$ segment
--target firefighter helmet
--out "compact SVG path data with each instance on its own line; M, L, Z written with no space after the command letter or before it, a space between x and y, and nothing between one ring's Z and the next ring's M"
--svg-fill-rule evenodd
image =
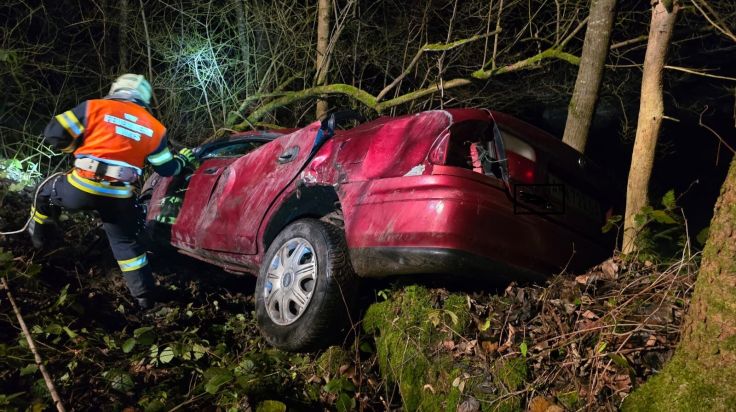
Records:
M120 76L113 82L108 95L122 94L129 95L130 98L138 100L149 106L152 95L152 88L150 84L143 75L127 73Z

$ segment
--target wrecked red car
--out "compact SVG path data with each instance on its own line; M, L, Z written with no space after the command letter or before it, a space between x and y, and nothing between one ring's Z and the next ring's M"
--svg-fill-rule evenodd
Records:
M196 149L201 165L187 178L165 178L155 175L147 182L142 195L148 201L147 224L166 234L168 242L181 252L233 272L256 273L256 317L262 333L273 346L288 350L307 350L323 346L349 327L357 288L357 279L409 274L437 274L506 280L540 279L565 269L582 270L611 254L612 243L600 231L611 209L613 192L604 174L574 150L546 132L505 114L481 109L451 109L425 112L398 117L383 117L341 131L339 115L294 131L261 131L242 133ZM172 196L179 199L175 220L160 218Z

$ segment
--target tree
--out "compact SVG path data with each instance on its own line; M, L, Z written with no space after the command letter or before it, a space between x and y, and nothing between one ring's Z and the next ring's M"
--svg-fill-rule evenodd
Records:
M662 83L664 67L668 48L672 35L677 13L680 7L675 0L660 0L654 2L647 46L644 63L640 97L640 105L637 128L627 186L627 194L624 224L623 249L624 254L636 251L635 240L637 232L635 217L648 203L648 187L654 159L655 149L664 113Z
M315 68L316 72L315 77L317 86L321 86L326 84L327 74L329 67L329 53L330 27L331 0L319 0L317 19L317 36L316 59ZM316 118L321 118L327 113L328 105L326 100L321 99L317 101Z
M736 380L736 157L734 157L717 202L690 308L686 317L682 338L673 358L660 373L651 379L627 399L624 410L637 411L663 410L667 411L722 410L736 410L736 390L733 385Z
M580 152L584 152L602 78L605 61L607 56L615 13L616 0L593 0L588 23L577 77L573 94L568 107L568 113L563 141Z

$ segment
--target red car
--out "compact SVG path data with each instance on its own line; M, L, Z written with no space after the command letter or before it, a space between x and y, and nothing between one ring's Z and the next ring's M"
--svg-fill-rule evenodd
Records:
M288 350L308 350L327 344L348 326L359 278L409 274L442 274L491 277L505 280L540 279L565 269L576 271L596 263L611 254L612 242L600 232L614 202L614 191L602 173L577 152L543 131L503 113L477 109L434 110L400 117L382 117L346 130L334 130L341 115L292 131L262 131L242 133L196 149L201 165L188 178L164 178L154 175L145 185L143 195L149 202L147 217L148 225L167 235L169 243L183 253L219 266L230 272L257 273L256 312L260 331L273 346ZM163 204L183 195L174 225L161 218Z

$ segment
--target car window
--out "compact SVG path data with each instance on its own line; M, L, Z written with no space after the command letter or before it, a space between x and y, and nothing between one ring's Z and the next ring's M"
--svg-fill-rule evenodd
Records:
M209 150L201 157L203 159L229 157L237 157L242 156L266 143L261 141L247 141L245 142L235 142L220 147L216 147Z

